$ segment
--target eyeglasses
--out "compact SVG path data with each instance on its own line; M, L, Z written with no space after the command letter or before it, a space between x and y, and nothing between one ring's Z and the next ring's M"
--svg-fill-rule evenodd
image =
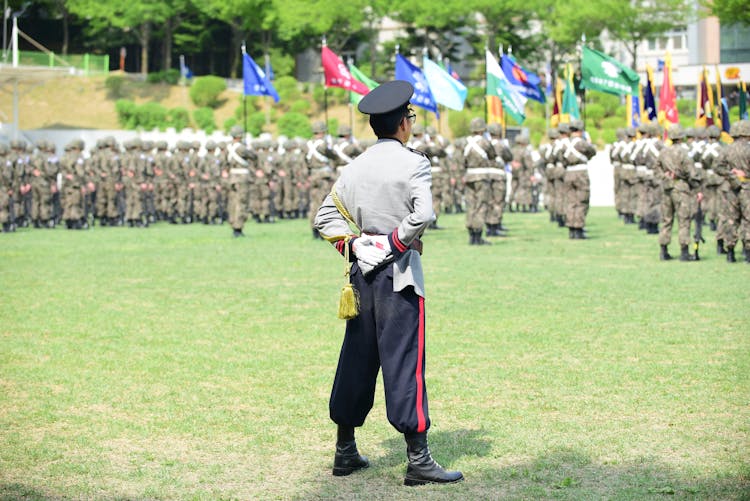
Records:
M405 116L413 125L416 121L416 117L417 118L416 114L412 113Z

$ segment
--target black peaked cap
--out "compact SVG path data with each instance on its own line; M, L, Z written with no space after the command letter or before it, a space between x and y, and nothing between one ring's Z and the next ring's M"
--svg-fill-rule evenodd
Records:
M393 111L409 102L414 92L413 86L408 82L401 80L394 80L382 84L377 87L364 96L358 105L358 109L361 113L371 115L384 114Z

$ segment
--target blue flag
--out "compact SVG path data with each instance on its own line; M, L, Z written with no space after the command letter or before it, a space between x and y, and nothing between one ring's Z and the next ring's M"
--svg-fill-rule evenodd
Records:
M429 85L425 76L421 69L411 63L401 55L397 53L395 68L395 79L407 81L413 85L414 89L414 93L410 100L411 103L433 112L439 117L439 113L437 107L437 103L430 89Z
M468 90L463 84L454 78L445 70L426 56L424 56L423 61L424 74L435 99L438 103L455 110L462 110L464 106L464 102L467 96Z
M535 74L525 69L517 63L513 57L509 55L504 55L501 59L501 67L507 79L514 88L522 95L530 99L543 103L546 101L545 94L541 88L541 79Z
M247 53L243 53L243 71L244 95L267 95L273 97L274 101L278 102L280 98L278 94L264 72Z
M271 81L275 80L275 76L272 68L270 58L267 58L265 68L266 77L267 76L269 81Z
M641 121L640 100L639 95L632 94L632 98L631 113L631 118L630 125L635 128L639 126Z

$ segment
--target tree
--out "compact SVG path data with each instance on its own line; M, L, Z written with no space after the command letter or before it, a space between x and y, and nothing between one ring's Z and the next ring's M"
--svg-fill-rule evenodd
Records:
M750 9L747 0L702 0L701 4L713 15L719 18L720 22L728 25L737 23L745 25L750 25Z
M632 68L637 71L637 48L640 43L661 34L684 26L691 14L691 2L684 0L636 0L622 1L614 0L608 8L612 13L611 18L605 23L605 27L614 38L623 42L632 58Z
M96 0L68 0L68 6L70 12L88 20L89 29L94 32L99 32L114 28L127 34L131 34L141 47L141 71L144 75L148 73L149 47L155 27L163 24L171 16L170 7L167 3L156 0L110 0L103 2Z

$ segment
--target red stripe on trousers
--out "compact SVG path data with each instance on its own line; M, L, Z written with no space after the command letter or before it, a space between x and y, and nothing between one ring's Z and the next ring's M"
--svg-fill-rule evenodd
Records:
M425 341L425 317L424 298L419 295L419 314L418 337L418 355L416 371L415 375L417 387L416 410L418 423L417 432L424 432L426 427L426 421L423 406L423 399L424 389L422 368L424 363Z

